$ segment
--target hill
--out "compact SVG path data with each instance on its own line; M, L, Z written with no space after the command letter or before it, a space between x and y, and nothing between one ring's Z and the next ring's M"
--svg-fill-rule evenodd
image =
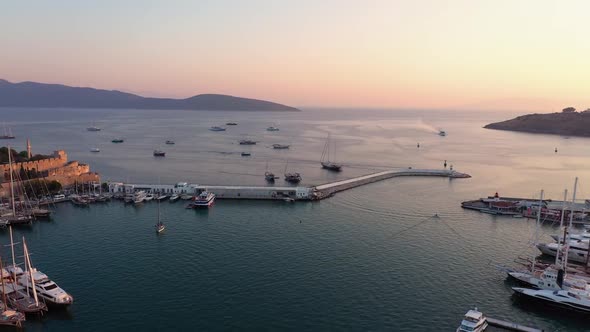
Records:
M217 94L202 94L184 99L158 98L150 98L114 90L106 90L83 87L73 87L57 84L48 84L32 82L13 83L0 79L0 107L30 107L53 108L101 108L124 109L157 109L168 110L172 109L193 110L259 111L300 111L296 108L268 101Z
M534 133L562 135L563 136L575 136L590 137L590 111L578 112L572 111L569 107L560 113L538 114L532 114L520 116L513 119L495 123L488 124L483 128Z

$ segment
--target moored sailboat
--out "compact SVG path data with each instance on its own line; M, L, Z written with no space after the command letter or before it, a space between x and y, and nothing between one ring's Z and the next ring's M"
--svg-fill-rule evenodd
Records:
M333 171L338 172L342 170L342 165L330 160L330 155L331 151L330 146L330 135L329 133L321 156L320 162L322 167L322 168ZM332 152L334 155L335 151L335 147ZM332 158L334 158L333 155Z

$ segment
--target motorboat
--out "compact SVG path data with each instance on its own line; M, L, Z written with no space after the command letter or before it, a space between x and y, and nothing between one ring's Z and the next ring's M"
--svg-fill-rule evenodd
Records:
M216 195L210 192L204 191L198 195L192 203L192 207L194 208L203 207L208 207L210 206L214 203Z
M294 202L295 200L295 199L290 197L286 197L282 199L286 202Z
M461 320L461 325L457 328L456 332L482 332L488 327L488 323L485 315L476 309L469 310L465 315L462 321Z
M221 127L217 126L212 126L214 127L210 127L209 130L212 131L226 131L226 128Z
M154 150L153 155L157 157L165 157L165 152L161 150Z
M182 194L180 197L180 199L185 200L190 200L194 198L194 196L190 194Z
M137 205L138 204L140 204L146 199L147 195L145 191L138 191L133 194L133 203Z
M175 141L171 140L167 140L165 143L165 144L170 145L174 145L175 143Z
M269 127L265 130L270 131L279 131L279 128L272 126Z
M240 140L239 143L241 145L256 145L257 142L252 140L244 139L246 140Z
M285 173L284 175L285 181L291 183L295 184L299 183L302 179L299 173Z
M553 305L561 307L565 309L577 311L579 312L590 313L590 299L576 294L570 291L564 290L539 290L516 287L512 287L512 288L516 295L526 299L534 300L539 302Z
M586 263L586 259L588 251L588 243L586 242L570 241L569 244L568 256L568 260L580 263ZM555 243L540 243L536 246L543 254L555 257L561 244Z
M180 196L178 194L174 194L171 196L170 197L169 201L172 203L178 201L176 200L180 199Z
M446 136L446 132L444 130L440 130L438 134L440 136Z
M272 145L273 149L289 149L290 145L276 144L274 144Z
M144 201L151 201L156 197L152 194L147 194L144 199Z
M88 127L87 128L88 131L96 132L101 131L101 128L98 127L93 125L94 126Z
M227 123L226 124L226 125L231 126L235 126L238 124L234 122L229 122Z
M95 153L100 152L100 149L96 147L95 148L91 148L90 152L94 152Z
M69 305L73 303L73 297L62 289L45 274L33 267L30 273L24 273L17 277L18 283L23 286L29 288L32 292L32 285L34 284L35 290L40 297L47 303L50 305L63 306ZM35 283L31 284L31 274Z
M117 139L113 139L112 142L113 143L123 143L124 141L124 140L120 138L115 138Z
M163 194L158 196L155 198L159 201L160 201L164 200L168 198L168 195Z
M241 156L245 157L246 156L251 156L251 153L247 152L243 152L242 151Z

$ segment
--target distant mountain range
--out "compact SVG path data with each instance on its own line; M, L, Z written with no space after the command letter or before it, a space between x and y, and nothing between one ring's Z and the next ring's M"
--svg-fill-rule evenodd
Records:
M202 94L184 99L160 98L150 98L114 90L104 90L85 87L73 87L57 84L50 84L30 82L13 83L0 79L0 107L29 107L52 108L99 108L122 109L203 110L250 111L300 111L296 108L263 100L251 99L218 94Z
M488 124L483 128L533 133L548 134L552 134L566 136L575 136L590 137L590 109L583 112L577 112L572 108L568 108L560 113L536 114L530 114L517 117L513 119L495 123Z

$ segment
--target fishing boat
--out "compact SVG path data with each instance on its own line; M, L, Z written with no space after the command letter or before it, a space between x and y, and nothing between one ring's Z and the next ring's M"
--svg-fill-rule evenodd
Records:
M100 149L96 147L92 148L91 147L90 152L96 153L101 151L100 150Z
M21 312L12 309L8 307L8 300L6 295L5 282L3 276L0 281L2 288L2 301L0 304L1 309L0 314L0 325L9 326L13 326L22 327L22 322L26 319L25 315ZM0 271L4 271L1 257L0 259Z
M239 143L241 145L256 145L257 142L252 140L246 139L242 140L240 140Z
M439 131L438 135L441 136L446 136L446 132L443 130L439 130Z
M154 156L157 157L165 157L166 153L164 151L160 150L154 150L153 153Z
M191 204L193 208L206 207L210 207L214 203L216 195L212 193L205 190L198 195Z
M290 145L278 144L274 144L272 145L273 149L289 149L290 147Z
M170 196L169 202L171 203L175 202L180 199L180 196L177 194L172 194L174 195Z
M570 291L564 290L547 290L543 289L539 290L516 287L512 287L512 289L516 295L522 298L530 300L534 300L541 303L552 305L569 310L586 313L590 313L590 299L576 294Z
M113 143L123 143L124 141L124 140L120 138L115 138L117 139L113 139L112 142Z
M221 127L217 126L212 126L214 127L210 127L209 130L212 131L226 131L226 128Z
M479 312L477 308L468 311L465 315L462 321L460 326L457 328L456 332L482 332L488 327L488 323L486 318L484 314L480 312Z
M170 145L174 145L175 143L176 142L172 140L168 140L164 143Z
M155 227L156 233L158 234L164 231L165 230L165 226L164 224L160 219L160 200L158 200L157 215L157 222L154 227Z
M267 127L266 131L267 130L268 131L279 131L279 128L273 126Z
M330 148L330 135L329 133L321 156L320 162L322 167L323 168L332 171L338 172L342 170L342 165L334 162L330 160L331 149ZM335 147L332 151L332 154L335 154ZM332 156L332 160L336 157Z
M235 126L238 124L234 122L229 122L227 123L226 124L226 125L231 126Z
M247 152L242 152L241 155L242 157L251 156L251 153Z
M5 124L4 127L4 134L0 136L0 139L15 139L15 137L12 133L11 129L9 127L8 130Z

